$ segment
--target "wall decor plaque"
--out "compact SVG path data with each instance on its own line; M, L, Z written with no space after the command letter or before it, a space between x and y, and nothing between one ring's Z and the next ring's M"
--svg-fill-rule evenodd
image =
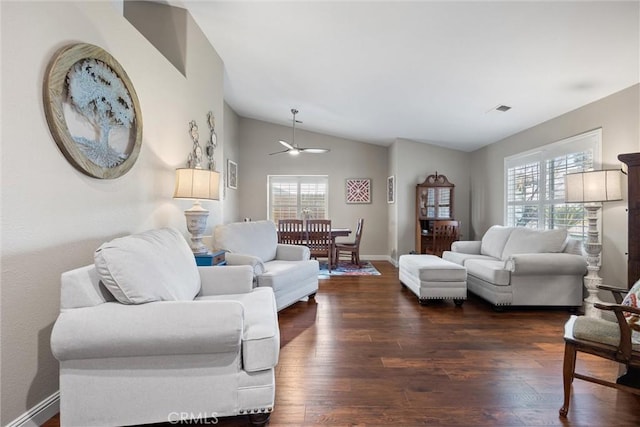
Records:
M111 179L119 177L129 171L137 159L142 141L142 117L136 92L128 76L120 64L107 52L98 46L82 43L65 46L53 56L45 75L43 91L44 106L47 122L53 137L65 157L76 169L89 176L102 179Z
M358 204L362 203L366 204L371 203L371 179L367 178L350 178L346 180L346 186L345 190L346 196L346 203L351 204Z
M238 173L238 167L237 163L227 158L227 186L232 189L237 189Z

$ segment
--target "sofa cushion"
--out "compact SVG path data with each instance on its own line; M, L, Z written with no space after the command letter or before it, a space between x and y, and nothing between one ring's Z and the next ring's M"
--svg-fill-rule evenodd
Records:
M506 270L504 261L498 260L493 261L476 259L470 259L465 262L465 266L467 270L467 274L471 275L495 285L500 286L506 286L510 285L510 272Z
M462 252L444 251L442 255L442 259L464 266L467 260L474 259L482 259L492 261L496 259L486 255L462 253Z
M240 222L221 225L216 226L214 233L214 246L219 249L241 254L250 255L260 258L264 262L272 260L276 257L276 253L278 240L276 226L272 221L262 220L260 221Z
M638 280L632 287L627 294L623 300L622 305L624 305L640 309L640 280ZM632 331L632 340L634 344L640 344L640 316L633 313L624 313L626 319Z
M317 276L319 269L317 260L297 261L287 261L275 260L265 263L266 270L262 275L258 277L258 286L267 286L273 288L274 292L284 288L291 288L292 283L301 283L307 280L311 276Z
M124 304L137 304L155 301L168 301L193 300L200 290L200 277L193 254L182 234L171 228L162 228L115 239L100 246L94 254L95 265L102 282L118 301Z
M480 253L497 259L501 259L505 245L514 227L507 227L496 225L494 225L487 230L482 239Z
M568 234L566 229L541 230L522 227L515 227L510 234L508 239L504 247L501 259L506 260L510 256L515 254L530 253L558 253L563 251L567 242Z

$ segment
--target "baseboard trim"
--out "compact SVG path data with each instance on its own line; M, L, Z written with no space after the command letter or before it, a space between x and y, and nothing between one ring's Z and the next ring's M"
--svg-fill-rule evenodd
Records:
M6 427L39 427L54 416L60 411L60 394L58 390L56 392L8 424Z
M363 260L378 261L386 261L397 267L397 263L388 255L362 255L359 257Z

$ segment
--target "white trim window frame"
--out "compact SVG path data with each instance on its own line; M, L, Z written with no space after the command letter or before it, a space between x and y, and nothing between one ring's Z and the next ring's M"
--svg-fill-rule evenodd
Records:
M268 194L267 201L267 218L277 223L279 219L329 219L329 182L327 175L267 175L267 190Z
M564 174L600 168L601 154L602 129L600 128L540 147L536 149L504 158L504 224L508 226L521 226L540 229L567 228L572 237L585 240L587 229L586 216L582 204L567 204L564 200Z

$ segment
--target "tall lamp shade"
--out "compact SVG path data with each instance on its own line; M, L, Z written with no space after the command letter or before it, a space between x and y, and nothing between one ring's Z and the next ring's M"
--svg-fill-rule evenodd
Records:
M194 254L200 254L207 253L209 249L206 246L202 241L206 226L209 211L202 207L200 200L219 200L219 191L220 175L218 172L206 169L196 168L181 168L176 170L176 177L174 194L173 198L184 199L193 199L194 203L192 207L185 211L185 215L187 224L187 228L191 235L191 241L190 246Z
M569 203L589 203L622 200L622 188L621 184L622 174L621 170L597 170L565 175L565 201Z
M587 241L584 246L587 254L587 275L583 279L589 295L584 299L584 307L585 315L596 318L600 317L600 311L594 307L595 303L601 302L598 297L598 286L602 284L602 279L598 274L600 267L601 246L597 224L598 218L598 212L601 207L601 202L617 201L622 199L622 172L618 170L600 170L596 171L588 171L565 175L565 202L570 203L584 203L584 207L587 212L588 227L587 236Z

